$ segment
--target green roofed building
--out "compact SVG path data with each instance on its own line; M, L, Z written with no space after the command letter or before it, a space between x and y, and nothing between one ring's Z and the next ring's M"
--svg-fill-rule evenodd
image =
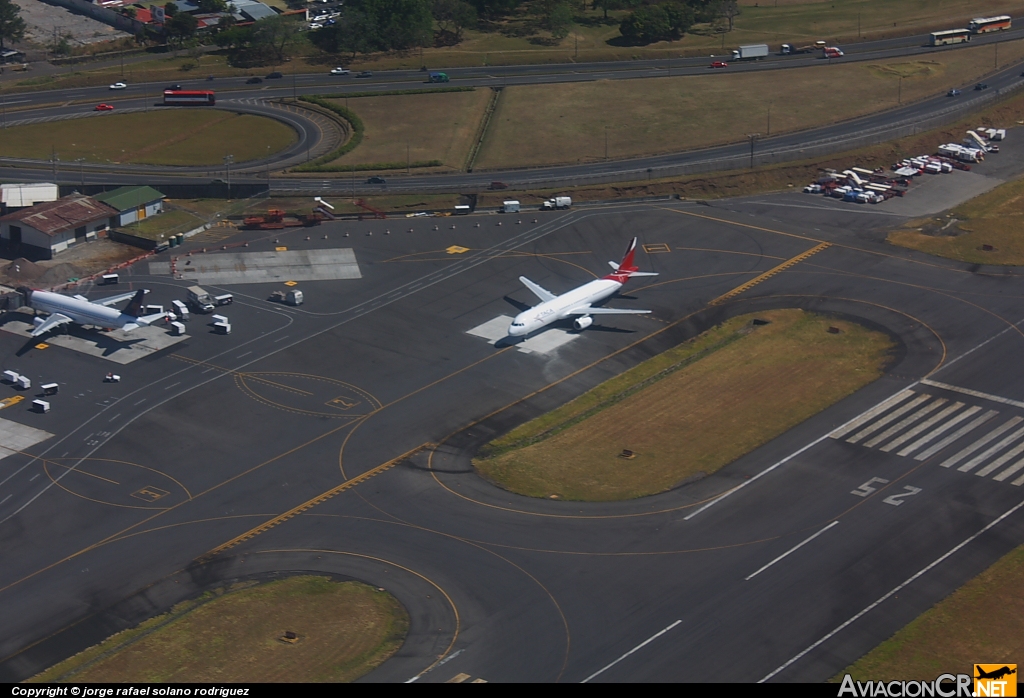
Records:
M110 191L95 195L91 197L119 211L116 227L124 226L162 212L165 195L150 186L125 186Z

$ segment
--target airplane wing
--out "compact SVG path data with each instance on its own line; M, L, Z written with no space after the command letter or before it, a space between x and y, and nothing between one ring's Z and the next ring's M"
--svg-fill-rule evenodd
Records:
M92 302L98 305L107 306L107 307L115 305L121 302L132 298L136 295L137 291L132 291L127 293L121 294ZM82 300L88 300L83 298L82 298Z
M524 276L519 277L521 282L543 302L549 301L557 297L556 295L548 291L537 284L531 281Z
M567 315L614 314L645 314L653 312L649 310L631 309L623 309L599 307L581 306L567 311Z
M71 318L59 313L53 313L40 323L32 330L31 335L33 337L39 336L58 326L73 322Z

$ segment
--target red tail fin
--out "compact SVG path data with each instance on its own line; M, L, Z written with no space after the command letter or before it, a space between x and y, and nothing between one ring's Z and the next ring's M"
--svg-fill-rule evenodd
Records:
M635 249L637 244L637 239L635 236L631 241L623 258L619 265L619 271L635 271L639 269L634 264Z

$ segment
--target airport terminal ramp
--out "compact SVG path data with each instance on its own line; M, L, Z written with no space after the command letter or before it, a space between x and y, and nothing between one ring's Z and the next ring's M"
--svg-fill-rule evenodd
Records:
M199 255L188 258L190 265L180 261L176 268L182 279L215 285L263 283L349 279L362 278L352 248L316 250L232 253L228 252ZM153 262L148 265L152 275L170 274L170 262Z

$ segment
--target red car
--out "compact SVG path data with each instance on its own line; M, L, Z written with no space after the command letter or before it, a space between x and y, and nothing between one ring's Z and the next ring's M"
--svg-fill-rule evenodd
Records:
M96 111L109 111L114 110L114 106L106 103L102 103L97 105L94 109Z
M728 63L723 61L713 61L709 67L712 68L724 68L728 67Z

